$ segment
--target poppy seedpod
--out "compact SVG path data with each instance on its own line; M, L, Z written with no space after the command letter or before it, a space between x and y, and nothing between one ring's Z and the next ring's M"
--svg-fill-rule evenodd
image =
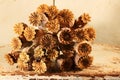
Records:
M64 9L62 10L58 13L57 19L59 20L61 27L72 27L74 23L74 14L72 13L73 12L68 9Z
M91 46L88 42L84 41L86 42L81 42L75 45L75 49L76 53L80 55L80 56L84 56L90 54L90 52L92 51L92 47Z
M73 42L73 37L72 32L70 28L62 28L58 33L57 35L58 37L59 42L62 44L69 44Z

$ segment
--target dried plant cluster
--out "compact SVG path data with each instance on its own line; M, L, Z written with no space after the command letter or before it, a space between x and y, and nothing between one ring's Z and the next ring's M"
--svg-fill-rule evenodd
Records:
M5 55L5 57L9 64L12 65L17 64L17 67L22 70L27 71L34 71L39 74L47 72L58 72L65 71L80 70L84 69L88 67L92 64L93 58L93 57L89 55L91 53L92 49L91 44L90 44L95 38L95 32L94 28L88 26L87 24L90 20L90 15L85 13L81 15L80 16L78 19L74 19L74 14L68 9L58 10L56 6L49 6L45 4L43 4L39 6L36 11L30 14L29 19L31 26L29 26L26 24L22 22L15 24L14 29L14 31L17 35L17 37L13 38L11 42L12 50L11 52Z

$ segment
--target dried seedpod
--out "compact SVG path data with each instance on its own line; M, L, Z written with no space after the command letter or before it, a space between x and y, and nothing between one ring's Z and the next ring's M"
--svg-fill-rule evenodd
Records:
M40 62L33 61L33 64L32 62L33 69L36 73L41 74L46 72L47 71L47 67L45 63L41 60Z
M75 51L73 50L64 50L62 51L63 55L65 55L67 57L73 57L75 55Z
M41 23L42 19L42 14L38 14L37 12L35 12L31 13L31 15L29 17L30 24L32 24L34 26L40 26L42 22Z
M88 13L85 13L81 15L81 19L83 23L89 23L87 22L92 21L90 20L91 18Z
M24 62L26 61L19 59L21 58L18 58L17 65L17 66L20 70L27 71L28 69L28 62Z
M61 71L69 71L73 69L73 62L72 58L66 58L62 59L58 59L58 61L57 59L58 65Z
M58 14L57 19L59 20L61 27L66 27L64 26L68 27L72 27L74 23L74 14L72 13L73 12L68 9L65 9L61 10Z
M22 51L19 56L17 63L18 68L22 70L28 70L28 63L30 60L30 59L29 55L25 52Z
M56 19L48 21L45 25L45 29L50 33L56 33L60 30L60 26L58 21L59 20Z
M90 18L89 14L85 13L81 15L78 19L79 20L76 20L74 24L74 28L76 28L81 27L79 28L85 27L86 24L90 21L92 20L90 20L91 16Z
M81 42L75 45L74 50L75 48L76 53L80 55L80 56L84 56L90 54L91 50L92 52L92 47L91 46L88 42L84 41L82 42Z
M37 29L36 28L35 33L36 31L35 38L33 41L34 44L39 45L40 43L41 37L42 37L47 33L42 29Z
M83 69L88 67L92 64L93 58L94 57L89 56L85 56L79 57L81 56L77 55L75 57L75 63L77 67L78 68L82 70Z
M11 55L12 54L6 54L5 57L6 61L11 65L15 64L14 63L14 61Z
M33 61L33 59L29 59L31 60L27 62L28 66L27 67L27 71L33 71L32 65Z
M14 32L20 36L23 34L24 30L27 26L28 25L22 22L20 23L18 23L14 25Z
M73 42L73 34L70 28L62 28L58 33L57 35L58 37L59 42L62 44L69 44Z
M49 10L49 6L45 4L43 4L39 6L36 11L36 13L37 11L40 15L41 13L48 14Z
M89 28L85 28L85 31L87 35L86 40L89 41L93 41L94 40L96 36L95 29L91 28L93 27L87 27Z
M48 50L47 52L48 56L47 54L48 59L52 60L50 61L55 61L57 58L59 53L60 52L55 49L51 50Z
M49 20L51 20L55 19L58 14L59 11L58 10L56 6L49 6L48 17Z
M64 50L73 50L74 48L75 43L74 42L70 44L59 44L59 46L61 51Z
M12 49L16 51L20 49L22 45L22 44L21 40L17 37L16 37L12 39L11 44Z
M56 60L55 61L51 61L51 60L47 58L45 63L46 63L47 68L47 72L51 73L58 72L61 70L58 68Z
M73 48L74 44L75 43L70 43L72 44L63 45L65 44L59 44L60 49L62 52L66 57L70 57L74 56L75 51L74 50L74 46Z
M32 45L33 41L27 41L25 37L24 36L20 36L19 39L21 40L22 44L21 49L22 47L22 49L26 47L30 47Z
M73 30L79 28L81 27L78 25L80 25L77 19L75 19L74 24L72 28Z
M87 36L87 34L85 30L80 28L78 28L74 30L74 38L75 42L81 42L85 40L86 40Z
M27 41L32 41L35 37L35 33L36 35L35 29L32 27L26 27L24 31L24 37L25 37Z
M42 58L40 57L44 56L44 52L42 48L39 46L37 46L34 50L34 58L38 58L38 57Z
M13 59L16 64L20 53L22 52L20 51L13 51L10 53L13 58Z
M30 60L29 55L25 52L21 52L19 56L19 59L25 62L28 62Z
M12 52L5 55L5 57L7 61L10 65L14 65L12 64L17 63L18 58L20 53L22 52L20 51L12 51Z
M52 34L45 34L41 39L40 43L43 49L49 50L57 46L57 39L55 37L54 38Z

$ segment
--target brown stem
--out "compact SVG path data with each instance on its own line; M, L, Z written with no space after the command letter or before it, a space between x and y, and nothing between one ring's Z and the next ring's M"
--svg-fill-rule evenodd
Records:
M55 0L53 0L53 6L55 6Z

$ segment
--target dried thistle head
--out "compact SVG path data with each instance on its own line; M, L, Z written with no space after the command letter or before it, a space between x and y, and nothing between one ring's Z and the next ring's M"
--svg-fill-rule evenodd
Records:
M43 4L38 7L36 13L37 11L40 15L42 13L47 14L49 10L49 6L45 4Z
M41 74L46 72L47 70L46 64L41 60L40 62L33 61L32 65L33 67L33 69L36 73Z
M73 11L71 11L68 9L64 9L59 12L57 17L60 23L61 27L65 26L68 27L72 27L74 23L74 16L72 12Z
M32 41L35 37L35 33L36 35L35 29L32 27L26 27L24 31L24 35L27 41Z
M58 33L57 35L58 37L59 42L62 44L69 44L73 42L73 37L72 32L70 28L62 28Z
M16 51L20 49L22 45L22 43L20 39L16 37L17 38L13 38L11 42L11 45L12 49Z
M5 58L10 65L13 65L14 63L13 59L11 55L12 54L7 54L6 53Z
M24 23L18 23L14 25L14 32L20 36L20 34L21 36L24 31L25 27L26 27L28 26Z
M87 22L92 21L90 20L91 16L90 18L89 14L85 13L81 15L81 19L83 22L84 23L89 23Z
M87 42L81 42L77 44L76 43L75 49L76 53L80 55L80 56L84 56L90 54L90 53L92 50L92 49L91 45Z
M88 67L92 64L93 58L94 57L88 56L84 56L82 57L78 60L78 64L77 67L81 69L87 68Z
M74 40L77 42L81 42L85 40L86 40L87 34L85 30L80 28L78 28L74 30Z
M59 52L55 49L51 50L48 50L47 53L48 55L47 56L51 61L55 61L58 56Z
M89 28L85 28L85 31L87 35L86 39L89 41L91 41L95 39L96 35L95 29L91 27L87 27Z
M42 22L42 14L38 14L37 12L35 12L31 13L31 15L29 17L30 24L32 24L34 26L40 26Z
M40 59L43 55L44 57L44 52L42 48L39 46L35 48L34 51L34 57L36 58L40 57Z
M48 21L45 25L46 30L51 33L56 33L60 30L60 26L58 20L57 19L53 19L55 20Z
M52 34L45 34L41 39L40 43L43 49L47 49L48 50L53 48L56 47L57 41L57 39L55 37L54 38Z
M55 18L58 14L59 11L58 10L56 6L49 6L49 10L48 15L49 20L51 20Z

